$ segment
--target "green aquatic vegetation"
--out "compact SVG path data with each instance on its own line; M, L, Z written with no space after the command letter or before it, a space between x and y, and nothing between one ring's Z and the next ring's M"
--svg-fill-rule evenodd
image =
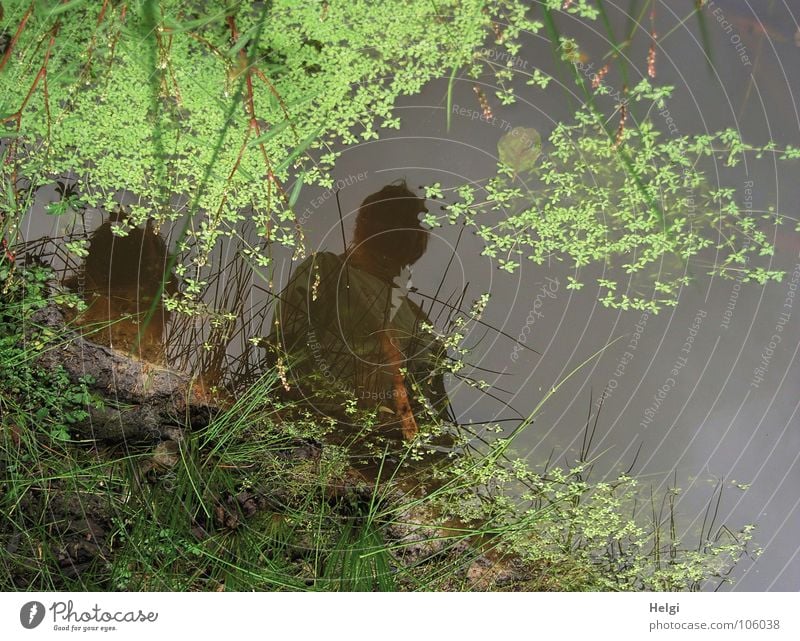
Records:
M540 264L554 258L577 270L569 285L573 290L582 284L578 270L602 262L613 270L597 283L607 291L599 301L608 307L657 311L663 305L675 305L678 289L689 282L685 264L696 262L708 273L730 278L741 275L743 282L779 280L783 274L748 260L748 256L771 256L773 247L760 227L763 219L777 225L776 215L747 212L738 205L736 190L724 187L712 188L703 169L703 158L720 157L728 168L736 166L744 153L774 153L774 144L759 148L745 144L735 130L695 136L666 135L648 118L622 131L618 139L610 138L592 103L586 103L576 112L573 123L558 122L543 146L531 129L516 128L501 138L499 172L482 187L486 198L480 200L476 188L466 185L457 189L459 201L448 205L441 218L451 224L462 223L472 227L484 243L483 254L495 259L499 268L513 273L524 259ZM649 111L662 109L671 87L654 87L645 79L630 91L626 100ZM638 279L638 285L626 291L625 280Z
M22 180L38 188L66 175L86 206L114 211L123 192L136 196L126 223L114 229L119 235L152 219L158 227L179 221L185 225L179 243L185 288L172 306L187 312L203 312L197 303L214 270L213 247L239 233L242 222L250 220L259 234L243 251L259 270L269 267L274 242L303 252L303 231L294 210L304 184L331 186L338 145L378 138L380 130L400 126L391 109L398 96L416 93L443 68L456 69L472 64L493 20L506 23L503 47L512 47L522 33L538 29L521 3L456 2L298 3L287 0L260 5L228 0L198 3L187 0L69 3L52 1L4 2L0 32L9 35L0 68L0 123L3 127L2 178L17 212L3 217L10 236L24 211L17 196ZM79 258L86 249L75 239L69 247Z
M702 257L711 272L725 276L744 268L744 279L765 282L781 275L757 264L743 266L746 253L765 254L771 251L752 214L738 210L733 192L706 186L701 159L724 153L726 165L735 165L742 153L773 153L786 160L796 157L795 148L751 147L732 130L706 135L664 135L653 124L654 117L624 118L638 104L646 115L662 107L672 88L640 82L601 113L612 90L601 81L589 92L577 43L556 32L552 16L560 10L589 22L603 16L601 4L547 2L532 8L521 2L343 3L272 2L262 7L226 0L198 5L187 0L142 1L128 6L108 2L61 4L53 1L5 3L1 26L9 41L0 67L0 120L4 127L2 175L8 201L3 218L4 234L13 240L24 212L23 183L34 189L67 175L75 182L70 196L48 207L54 215L76 203L113 212L123 192L136 196L125 224L114 227L119 236L151 219L157 226L179 224L178 255L171 260L184 286L168 303L171 310L200 315L210 312L201 300L218 268L213 251L249 222L258 232L241 250L255 270L270 277L272 248L277 243L305 254L303 229L295 212L304 185L330 186L339 146L372 139L401 124L391 110L398 96L414 93L446 68L452 80L459 69L476 78L489 71L495 78L502 103L513 102L514 61L524 38L547 27L555 51L568 66L588 97L571 123L558 123L539 152L535 130L519 126L500 140L498 175L487 182L484 202L463 198L443 218L473 226L500 268L513 273L523 261L562 260L576 269L604 262L627 275L645 273L629 292L620 286L625 275L614 275L617 289L600 295L604 306L655 310L674 301L677 289L689 279L674 259L687 263ZM537 67L528 83L545 89L551 78ZM66 246L78 259L86 254L85 242L73 237ZM492 56L484 47L487 33L494 33ZM615 133L606 122L616 114L621 120ZM425 219L432 227L442 223L431 213Z

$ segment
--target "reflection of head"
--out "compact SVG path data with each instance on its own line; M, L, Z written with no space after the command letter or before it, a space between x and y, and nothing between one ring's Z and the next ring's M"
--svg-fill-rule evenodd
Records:
M125 236L117 237L112 230L112 224L124 218L113 213L109 220L101 225L91 234L88 253L81 271L65 281L65 285L83 295L88 306L76 319L78 326L94 326L90 340L123 351L133 351L144 360L156 363L165 363L164 329L170 317L161 300L161 286L168 257L166 241L154 230L151 221L143 228L131 228ZM171 294L178 291L176 277L170 273L164 284L164 291Z
M425 201L410 190L404 181L398 181L384 187L379 191L367 196L361 205L358 212L353 241L358 248L401 267L412 264L423 255L427 247L428 233L420 224L417 216L422 212L426 212Z
M154 296L161 282L167 257L167 249L164 239L152 229L152 225L149 221L145 229L133 228L125 237L117 237L112 233L111 222L106 222L93 232L90 242L88 255L85 262L85 271L90 284L102 292L117 292L138 289L145 298ZM167 281L167 291L172 291L172 278Z

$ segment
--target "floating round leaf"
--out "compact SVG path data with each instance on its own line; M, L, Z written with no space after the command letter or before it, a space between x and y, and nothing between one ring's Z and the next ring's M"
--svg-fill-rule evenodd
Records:
M509 166L517 173L525 172L532 170L541 152L541 136L535 128L515 127L498 140L498 152L500 161Z

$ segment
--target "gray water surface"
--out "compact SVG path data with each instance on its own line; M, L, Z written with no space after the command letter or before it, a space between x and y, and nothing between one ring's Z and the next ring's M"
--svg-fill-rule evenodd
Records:
M490 259L479 256L482 241L466 231L441 289L448 295L466 286L473 298L486 291L492 295L484 320L541 352L515 349L514 342L494 332L472 334L471 362L504 375L475 374L511 393L500 395L510 408L463 384L449 386L454 408L464 423L528 415L548 390L586 359L616 338L620 339L576 374L547 401L532 427L519 438L516 451L535 465L577 457L589 406L605 396L594 442L595 479L610 478L636 460L634 475L660 495L677 482L676 516L685 542L698 536L707 506L722 491L717 520L736 530L749 522L757 525L755 539L765 550L756 563L746 558L735 568L736 590L795 590L800 588L800 366L800 303L793 297L800 274L800 237L792 220L778 228L766 221L764 231L777 245L771 268L787 272L782 282L762 285L708 277L701 264L688 266L694 282L681 290L677 307L664 309L657 315L609 310L597 303L598 290L589 285L576 292L564 287L573 270L555 262L542 266L524 265L517 274L502 273ZM694 2L657 3L656 26L660 35L656 81L676 86L666 108L681 135L735 127L749 144L798 145L800 133L795 91L800 85L800 50L795 43L800 2L720 2L705 11L714 68L706 60L696 19L677 24L693 10ZM447 188L493 176L499 139L508 126L535 127L545 139L557 121L567 119L580 97L575 85L552 83L545 92L522 84L536 67L553 74L553 54L542 34L528 37L514 64L519 103L505 108L492 100L495 122L483 122L459 115L457 108L480 109L473 87L480 86L493 98L492 77L455 80L450 130L446 126L446 77L429 85L421 95L402 100L397 110L403 124L399 131L385 133L382 139L344 149L335 176L352 183L340 192L348 233L360 199L392 180L405 177L413 187L438 182ZM771 205L790 220L798 217L800 166L752 156L734 171L712 161L707 168L710 182L735 187L742 209L765 210ZM423 293L432 294L452 254L461 227L436 228L428 253L415 267L413 282ZM341 238L334 201L310 210L308 227L311 246L341 251ZM589 29L560 16L559 28L577 38L590 61L597 60L610 49L599 21ZM640 42L627 50L635 83L646 72L649 20L636 33ZM608 13L619 34L628 19L616 7ZM602 273L602 266L580 273L587 282ZM657 126L668 132L666 117L652 114ZM611 71L608 82L620 81Z
M491 259L480 256L482 242L468 230L446 225L433 231L428 251L415 267L413 279L421 303L441 285L442 298L467 288L467 302L488 291L492 298L483 320L510 336L478 326L468 337L470 363L501 374L473 371L492 385L500 401L451 379L448 391L460 422L502 421L508 429L534 409L548 391L593 354L606 348L559 388L516 443L516 452L536 466L577 458L588 411L603 401L593 447L595 480L612 478L635 462L633 474L660 497L675 484L682 489L675 504L680 536L688 543L699 535L707 506L722 492L716 521L736 530L749 523L757 524L755 539L765 550L757 562L745 558L734 570L735 590L795 590L800 588L800 365L800 304L794 295L800 275L800 234L793 231L800 197L800 165L750 157L733 171L712 160L706 166L710 182L735 187L742 209L765 210L772 205L790 221L779 228L766 221L763 228L777 248L770 268L786 270L784 281L762 285L708 277L700 263L688 265L693 284L681 290L678 305L655 314L605 309L593 280L603 274L603 265L581 271L586 286L578 291L565 288L572 269L556 261L538 267L527 262L513 275L499 270ZM800 87L800 39L795 40L800 14L800 1L773 2L719 1L705 11L713 63L708 63L696 18L680 23L694 8L694 0L657 3L655 22L658 31L657 82L676 86L667 106L672 125L683 135L735 127L747 143L800 145L800 123L794 90ZM470 79L457 75L453 88L451 122L447 130L447 70L418 96L401 99L395 112L403 119L399 131L385 131L381 139L342 149L334 177L340 180L345 233L349 237L360 200L389 182L404 177L413 188L438 182L445 188L484 181L495 173L498 140L510 126L534 127L546 138L557 122L569 119L580 99L578 89L562 75L544 91L523 84L536 67L556 75L552 50L543 32L523 37L524 46L512 64L519 101L505 108L494 99L493 77ZM335 200L329 190L303 188L299 203L310 248L340 252L343 242ZM597 64L610 47L599 21L587 26L559 13L559 29L577 38L588 61ZM637 29L634 44L626 50L634 83L647 72L648 18ZM459 109L479 110L475 87L483 88L496 115L492 123L459 115ZM291 257L279 252L274 287L282 287L290 274ZM618 3L607 2L610 20L619 35L629 22ZM28 221L27 238L48 232L46 216ZM669 124L665 115L652 114L655 124L667 133ZM249 304L256 306L267 298L251 287ZM616 70L607 76L608 84L620 83ZM514 338L541 353L520 348Z

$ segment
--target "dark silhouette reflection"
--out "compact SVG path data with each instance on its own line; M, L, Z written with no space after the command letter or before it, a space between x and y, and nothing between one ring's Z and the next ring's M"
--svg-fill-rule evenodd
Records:
M150 220L144 229L134 228L124 238L112 234L112 223L122 220L122 215L116 214L92 233L87 258L77 274L65 281L65 285L80 294L89 307L74 319L90 340L154 363L163 364L165 360L164 329L170 315L164 307L159 291L164 275L168 255L165 241L153 228ZM176 279L171 273L164 285L164 294L177 292Z
M449 403L444 389L441 365L446 350L432 332L432 324L422 308L409 299L405 290L409 278L405 270L422 256L427 246L428 234L417 217L425 211L425 203L402 182L389 185L365 198L359 210L352 242L344 253L319 252L306 259L296 270L280 296L271 343L276 348L279 369L285 368L285 383L290 395L331 416L345 418L346 400L354 399L358 407L377 410L385 424L395 426L407 441L416 437L419 420L432 413L448 419Z

